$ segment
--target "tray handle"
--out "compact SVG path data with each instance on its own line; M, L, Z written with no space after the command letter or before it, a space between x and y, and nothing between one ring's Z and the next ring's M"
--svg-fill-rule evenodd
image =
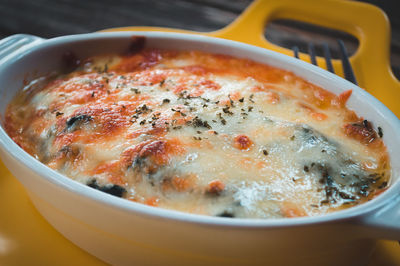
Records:
M394 240L400 241L400 196L398 195L393 197L390 202L379 208L375 211L361 218L361 219L355 223L360 226L364 231L362 235L371 237L376 238Z
M265 39L264 32L266 24L275 19L291 19L326 27L346 32L356 37L359 41L359 47L355 54L349 58L360 85L390 108L400 118L400 106L397 101L400 97L400 82L396 79L391 70L389 57L390 53L390 25L387 17L382 10L372 5L355 1L333 0L304 0L300 1L284 0L257 0L250 5L237 19L225 28L208 34L212 36L234 40L259 46L292 56L293 52L288 49L272 44ZM337 74L342 76L343 71L339 60L334 60L333 64ZM299 54L302 60L309 61L309 56L305 54ZM322 58L318 58L318 64L324 67L325 63Z

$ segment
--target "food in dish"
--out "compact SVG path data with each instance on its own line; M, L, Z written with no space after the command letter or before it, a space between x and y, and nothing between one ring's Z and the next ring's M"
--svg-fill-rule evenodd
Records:
M102 55L79 61L70 53L65 54L65 63L74 70L56 76L41 78L25 87L8 107L5 118L5 130L19 146L49 167L92 188L139 203L192 213L233 218L275 218L319 215L349 207L368 201L383 191L390 180L390 168L388 155L382 139L383 131L366 119L359 117L345 106L351 91L335 95L287 71L245 59L196 51L181 51L144 49L144 38L135 38L129 53L122 55Z

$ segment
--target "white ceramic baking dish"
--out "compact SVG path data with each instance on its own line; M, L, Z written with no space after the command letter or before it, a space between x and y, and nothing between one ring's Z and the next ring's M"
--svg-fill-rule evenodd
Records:
M101 259L114 265L365 265L377 238L400 240L400 121L381 103L362 89L343 79L322 69L296 59L267 50L237 42L197 35L154 32L124 32L120 33L98 33L68 36L47 40L28 35L15 35L0 41L0 109L2 122L6 107L17 91L30 81L60 68L62 64L62 55L67 51L71 51L81 58L103 53L126 51L131 42L131 37L137 35L146 36L148 47L171 49L200 50L247 58L291 71L309 81L337 94L352 88L353 94L348 102L348 107L383 129L385 142L390 155L392 168L392 180L389 189L371 201L355 207L323 216L272 220L219 218L188 214L146 206L115 197L90 188L61 175L42 164L16 145L0 126L0 155L4 163L25 187L36 208L56 229L78 246Z

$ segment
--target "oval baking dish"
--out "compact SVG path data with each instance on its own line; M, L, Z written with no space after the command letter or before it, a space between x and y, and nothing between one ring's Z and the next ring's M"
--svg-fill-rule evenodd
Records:
M380 126L385 133L383 137L391 159L392 179L389 189L373 200L355 207L323 216L300 218L268 220L252 219L225 219L188 214L150 207L126 201L86 187L48 168L30 156L15 144L1 128L0 133L1 158L13 174L23 183L36 207L53 226L74 243L109 263L121 265L136 263L140 265L202 265L206 264L225 265L252 265L263 264L284 265L297 264L334 265L341 264L350 265L363 264L367 258L366 254L374 244L376 238L400 239L400 208L397 203L400 199L398 175L399 177L400 152L396 147L400 146L400 122L386 107L360 88L326 71L290 57L252 46L221 39L185 34L147 32L127 32L123 33L103 33L69 36L47 40L25 35L16 35L4 40L1 45L6 47L0 54L1 115L4 119L5 108L20 88L28 82L62 67L61 55L70 50L81 59L104 53L120 53L129 47L133 35L146 36L147 47L180 50L198 50L246 58L290 71L308 81L336 94L352 89L354 93L347 104L349 108Z

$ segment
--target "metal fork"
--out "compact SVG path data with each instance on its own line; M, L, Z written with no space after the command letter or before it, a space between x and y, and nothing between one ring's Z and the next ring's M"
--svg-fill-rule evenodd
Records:
M354 72L350 63L349 60L346 49L342 40L337 40L338 44L340 56L342 64L344 74L346 79L351 82L357 85L358 85ZM333 68L331 55L329 47L327 43L324 43L322 46L325 60L326 62L327 70L333 73L335 73ZM308 43L308 52L310 56L311 62L313 64L317 66L318 66L316 58L316 54L314 45L312 43ZM299 50L298 46L294 46L292 49L294 53L294 56L299 59Z

